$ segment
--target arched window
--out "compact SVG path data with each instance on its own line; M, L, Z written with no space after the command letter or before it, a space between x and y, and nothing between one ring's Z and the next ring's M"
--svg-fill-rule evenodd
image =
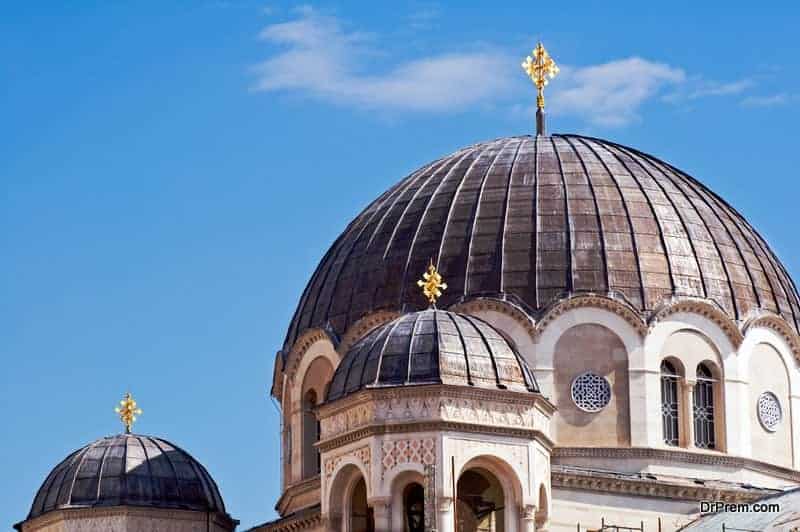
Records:
M302 447L303 459L302 464L303 478L308 478L320 473L320 459L319 452L315 445L319 439L319 424L314 410L317 405L317 396L314 390L309 390L305 395L303 399L303 409L302 416L303 420L302 429L303 446Z
M715 381L711 371L706 365L701 363L697 366L696 379L693 395L694 441L695 446L699 448L712 449L716 448L714 409L714 391Z
M679 446L679 401L678 388L679 376L673 364L665 360L661 364L661 408L663 433L662 437L665 444L673 446Z
M423 532L424 528L424 489L419 483L411 483L403 490L403 499L405 518L405 526L404 530L408 532Z

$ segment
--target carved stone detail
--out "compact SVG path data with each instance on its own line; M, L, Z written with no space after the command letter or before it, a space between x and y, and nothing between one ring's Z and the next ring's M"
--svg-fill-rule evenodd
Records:
M324 463L324 473L326 478L330 478L333 473L344 458L349 457L354 457L364 464L367 469L366 473L368 477L371 464L371 450L369 445L364 445L353 450L341 453L330 457L326 457Z
M721 328L730 341L734 348L738 348L743 340L743 336L733 319L715 303L710 300L698 298L689 298L683 296L679 298L671 298L654 311L648 323L648 330L652 330L659 322L674 314L682 312L699 315L711 321Z
M641 313L624 301L601 294L583 294L579 295L573 295L557 301L551 306L545 310L535 329L534 338L539 336L547 326L559 316L570 310L584 307L597 308L609 311L621 317L628 323L643 337L647 334L647 326Z
M402 440L384 441L382 444L381 479L399 464L412 463L416 463L422 465L430 465L434 464L436 459L435 442L433 438L416 438Z

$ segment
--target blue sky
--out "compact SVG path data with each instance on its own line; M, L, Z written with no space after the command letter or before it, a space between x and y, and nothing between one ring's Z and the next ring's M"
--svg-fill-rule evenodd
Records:
M278 494L278 414L268 395L272 364L303 286L329 244L366 203L403 176L432 159L483 139L532 132L535 93L518 65L540 37L563 69L548 91L549 130L597 135L648 151L698 177L743 212L766 237L795 276L800 275L800 236L793 221L799 189L797 164L800 87L796 36L800 12L795 2L756 11L749 3L672 3L643 10L641 3L466 3L324 3L309 5L229 0L201 2L5 2L0 20L0 118L0 354L5 365L0 376L0 468L3 472L0 528L24 518L36 490L50 468L76 447L121 429L111 410L128 387L146 411L136 430L175 441L205 463L220 485L230 512L247 526L272 518Z

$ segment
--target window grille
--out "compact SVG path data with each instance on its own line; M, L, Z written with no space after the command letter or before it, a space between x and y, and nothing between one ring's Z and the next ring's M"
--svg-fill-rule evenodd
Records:
M591 372L585 372L576 377L573 382L571 388L571 393L573 401L578 408L591 413L598 412L609 404L611 396L611 389L607 380L603 377Z
M763 428L769 432L775 432L782 421L782 409L780 403L775 395L770 392L764 392L759 397L757 403L757 410L758 418Z
M716 448L715 435L714 398L714 390L715 382L709 369L706 365L700 364L697 368L697 381L694 388L693 397L694 437L694 445L699 448L712 449Z
M663 435L663 440L667 445L674 446L679 445L679 414L678 383L679 377L673 365L667 361L663 361L661 365L661 404Z

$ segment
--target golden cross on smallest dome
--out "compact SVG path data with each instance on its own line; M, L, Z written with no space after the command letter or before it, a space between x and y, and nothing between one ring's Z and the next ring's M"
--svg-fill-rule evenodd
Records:
M435 306L436 301L442 295L442 291L447 289L447 284L443 282L442 276L438 272L432 260L431 261L426 273L423 274L423 279L417 280L417 285L422 288L423 294L428 300L431 306Z
M553 78L559 73L559 69L555 62L550 56L540 41L532 53L534 57L528 56L522 64L522 67L531 79L537 88L537 109L543 109L545 104L543 91L549 80Z
M120 407L116 407L115 411L119 416L126 429L126 433L131 433L131 428L133 424L143 412L137 405L130 392L127 392L123 400L120 401Z

